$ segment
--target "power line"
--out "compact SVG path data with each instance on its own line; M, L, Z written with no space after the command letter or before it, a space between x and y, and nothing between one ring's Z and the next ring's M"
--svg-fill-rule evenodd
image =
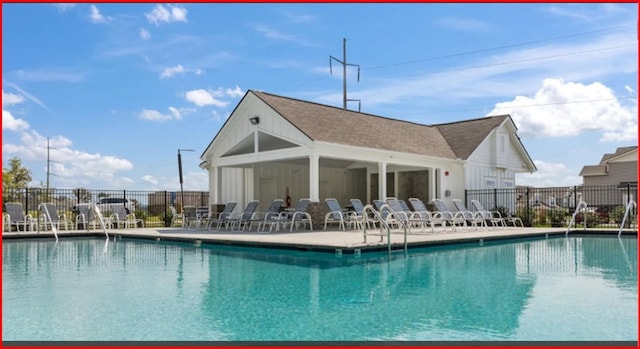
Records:
M362 70L373 70L404 65L407 65L443 59L488 52L511 48L536 44L545 42L558 40L582 36L614 30L624 26L617 26L610 28L586 32L544 39L512 44L490 48L464 52L415 60L405 62L386 64L388 65L382 65L365 68Z
M555 37L512 44L490 48L463 52L440 56L409 61L363 68L362 70L374 70L397 66L414 64L431 61L455 57L487 52L510 48L530 45L570 38L617 30L625 27L629 27L629 25L619 25L603 29ZM297 85L298 87L307 85L327 78L326 76L322 76L307 81Z

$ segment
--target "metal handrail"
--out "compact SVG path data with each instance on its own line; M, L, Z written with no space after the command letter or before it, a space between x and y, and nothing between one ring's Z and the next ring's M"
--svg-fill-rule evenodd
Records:
M94 213L95 217L96 216L100 222L104 232L107 238L108 241L109 237L103 215L102 215L100 210L97 204L93 203L91 204L90 205L90 209L92 209Z
M637 208L637 205L635 201L634 200L630 200L627 204L621 225L620 226L618 234L618 238L621 234L622 232L622 230L626 222L626 220L632 208Z
M585 212L583 216L583 220L584 228L586 231L587 223L586 210L587 206L586 202L581 200L576 207L576 209L573 214L570 222L567 228L565 235L569 235L568 234L572 225L575 224L575 219L581 208L583 208Z
M366 243L367 235L375 235L380 236L380 241L383 241L383 237L386 235L387 238L387 247L388 253L391 253L391 228L387 222L383 219L382 215L374 206L370 205L366 205L363 209L363 230L364 242ZM373 233L367 232L367 228L370 219L375 225L375 221L376 222L380 223L380 233ZM404 231L404 251L407 252L407 227L406 223L401 220L398 221L403 225ZM387 204L386 204L381 207L381 211L387 209L391 215L393 211L392 211ZM373 219L367 214L370 213L373 215ZM383 232L383 230L386 230L386 234Z
M46 203L42 203L38 205L38 209L40 212L44 212L45 220L45 228L46 230L46 225L47 219L51 227L53 232L57 243L58 240L57 229L54 224L50 215L48 208L46 207Z

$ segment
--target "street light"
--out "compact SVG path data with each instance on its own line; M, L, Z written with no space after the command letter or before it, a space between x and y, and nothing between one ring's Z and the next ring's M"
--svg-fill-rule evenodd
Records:
M178 157L179 177L180 184L181 198L181 204L182 202L181 209L181 213L184 213L184 202L183 183L182 166L181 155L181 151L188 151L195 152L195 150L191 149L178 149L178 153L177 157Z

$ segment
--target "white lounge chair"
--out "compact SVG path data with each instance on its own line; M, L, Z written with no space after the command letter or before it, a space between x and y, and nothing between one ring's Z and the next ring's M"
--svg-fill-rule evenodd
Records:
M4 203L5 209L5 213L4 218L3 227L6 226L10 232L14 226L18 232L23 231L28 231L26 230L34 231L37 223L37 220L33 218L30 214L25 214L23 207L21 203Z

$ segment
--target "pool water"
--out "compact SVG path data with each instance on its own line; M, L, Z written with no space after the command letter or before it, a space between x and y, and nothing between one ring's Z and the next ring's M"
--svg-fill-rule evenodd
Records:
M3 241L2 308L2 336L4 341L325 341L638 341L637 238L569 236L556 238L476 245L466 245L410 250L408 254L365 253L360 256L321 253L133 240L76 239Z

